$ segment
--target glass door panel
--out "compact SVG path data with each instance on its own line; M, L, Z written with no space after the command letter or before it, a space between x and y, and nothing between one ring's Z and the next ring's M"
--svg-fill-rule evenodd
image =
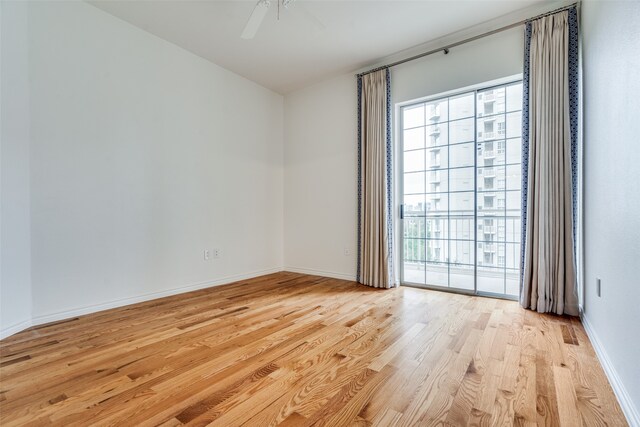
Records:
M517 82L405 106L401 111L403 155L403 209L402 282L420 286L447 288L468 292L490 294L507 297L519 296L521 205L521 118L522 84Z

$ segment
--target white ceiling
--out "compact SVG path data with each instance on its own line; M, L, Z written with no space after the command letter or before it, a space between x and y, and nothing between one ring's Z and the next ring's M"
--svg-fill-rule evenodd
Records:
M91 0L91 4L111 14L277 92L284 94L338 74L354 71L397 52L521 9L550 2L546 0L413 0L340 0L297 0L286 10L282 9L277 21L277 0L272 0L272 6L253 40L244 40L239 37L257 0L222 1L218 0L157 0L153 1L111 0Z

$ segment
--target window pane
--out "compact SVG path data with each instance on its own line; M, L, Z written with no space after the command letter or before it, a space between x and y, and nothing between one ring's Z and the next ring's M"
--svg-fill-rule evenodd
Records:
M405 218L403 227L404 231L404 238L426 238L425 218L413 217L415 218Z
M507 190L519 190L521 187L521 165L512 165L507 167Z
M426 146L429 147L440 146L448 144L448 126L446 122L442 124L438 124L432 125L426 127Z
M477 237L479 241L488 242L488 243L493 242L504 241L504 228L505 220L503 216L498 217L484 217L480 220L478 230Z
M505 163L506 148L506 144L504 140L496 140L498 141L493 141L475 144L477 145L477 151L478 167L487 166L500 165Z
M504 139L506 134L505 119L505 115L499 115L477 120L477 141L479 142L500 139Z
M426 180L427 178L426 187L426 193L444 192L448 192L448 170L433 170L426 172Z
M520 294L520 290L519 271L511 270L506 270L506 280L505 293L507 296L518 297Z
M478 254L477 281L477 288L479 292L484 292L502 294L504 291L505 281L505 273L504 268L498 267L494 267L482 265L483 261L491 265L497 265L497 255L495 249L496 245L492 244L491 248L480 247L479 243Z
M425 125L425 111L424 104L420 104L416 106L406 107L403 108L403 125L404 129L416 127Z
M450 191L473 191L474 187L474 167L466 167L468 168L452 169L449 171L450 175Z
M522 224L520 214L515 215L508 213L506 220L506 241L511 242L521 242L521 231Z
M450 193L450 202L451 200L450 212L452 216L474 216L474 198L475 196L473 191L468 192L458 193Z
M430 216L442 216L446 217L448 213L448 204L449 198L448 194L435 193L431 194L428 194L425 196L426 200L426 214Z
M424 193L425 187L425 172L413 172L411 173L404 173L404 193L407 194Z
M467 290L474 290L474 269L473 265L451 264L450 267L450 286L451 288Z
M448 121L448 104L447 100L437 100L426 104L426 109L427 121L430 123L444 122Z
M473 240L475 237L475 232L474 228L475 224L474 218L471 216L451 216L449 220L450 226L450 232L449 237L450 239L469 240Z
M414 150L410 151L404 151L404 162L403 166L405 172L421 171L425 171L425 150Z
M508 211L512 211L519 216L521 208L521 191L507 191L506 194L507 204L506 202L506 207Z
M464 118L471 117L475 115L474 108L474 93L469 93L449 98L449 106L450 120L454 120Z
M491 88L483 91L479 91L477 98L478 117L497 114L504 113L505 109L505 87L499 87L497 88Z
M426 284L425 269L425 262L420 262L412 261L411 258L407 258L407 253L405 249L405 259L403 263L403 276L405 283Z
M477 171L477 185L478 191L492 191L502 189L505 187L500 188L501 185L506 185L505 178L505 166L498 166L482 167L478 166Z
M413 195L404 195L404 217L413 216L424 216L426 211L425 210L425 198L424 194L417 194Z
M429 217L425 219L426 223L426 237L430 239L443 239L447 238L448 234L448 226L447 228L448 220L446 217L439 218L435 217Z
M521 245L519 244L513 244L507 243L505 253L506 283L506 295L519 296L519 276L521 257L520 253Z
M456 240L450 242L450 263L453 265L473 265L474 259L474 242L470 240L471 241L464 241Z
M478 215L487 216L491 215L496 216L500 215L500 216L504 215L505 208L504 203L504 192L485 192L481 193L478 193Z
M404 131L403 142L403 150L411 150L415 149L424 148L425 142L425 130L424 126L419 128L411 129Z
M448 265L443 263L425 263L426 275L426 284L433 286L441 286L448 287Z
M523 105L522 98L522 83L511 85L506 88L506 97L507 111L512 111L521 110Z
M474 166L475 160L475 149L474 151L475 143L468 143L466 144L453 145L449 148L449 152L450 158L449 167Z
M426 247L426 262L432 262L441 263L448 262L448 241L444 239L440 240L432 239L428 239L425 241Z
M428 169L441 168L448 168L448 151L446 147L436 147L427 149L426 158L426 164Z
M520 137L522 132L521 112L514 112L512 113L508 113L506 116L507 123L506 136L508 138Z
M404 252L405 260L414 261L424 261L425 253L425 239L404 238Z
M466 142L474 142L474 123L473 118L469 119L459 120L449 123L450 131L450 136L449 143L452 144Z
M522 141L519 137L514 139L510 139L506 141L506 147L507 163L521 163L522 159Z

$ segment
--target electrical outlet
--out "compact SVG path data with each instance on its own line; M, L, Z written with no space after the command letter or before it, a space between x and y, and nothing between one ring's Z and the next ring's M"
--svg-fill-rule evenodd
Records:
M221 254L219 249L213 249L213 258L216 259L220 258L220 256Z
M596 278L596 293L598 297L601 297L601 280L600 278Z
M350 249L345 247L343 250L344 257L345 256L350 256L351 254L351 253Z
M209 249L205 249L203 252L203 257L205 261L208 261L210 258L210 253Z

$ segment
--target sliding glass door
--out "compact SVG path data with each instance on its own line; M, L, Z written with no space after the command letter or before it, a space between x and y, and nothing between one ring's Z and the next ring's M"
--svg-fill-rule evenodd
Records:
M461 292L492 294L507 297L517 297L520 259L521 115L522 86L520 81L508 84L470 91L404 106L400 110L401 134L403 155L402 254L402 283L413 285L454 289Z

